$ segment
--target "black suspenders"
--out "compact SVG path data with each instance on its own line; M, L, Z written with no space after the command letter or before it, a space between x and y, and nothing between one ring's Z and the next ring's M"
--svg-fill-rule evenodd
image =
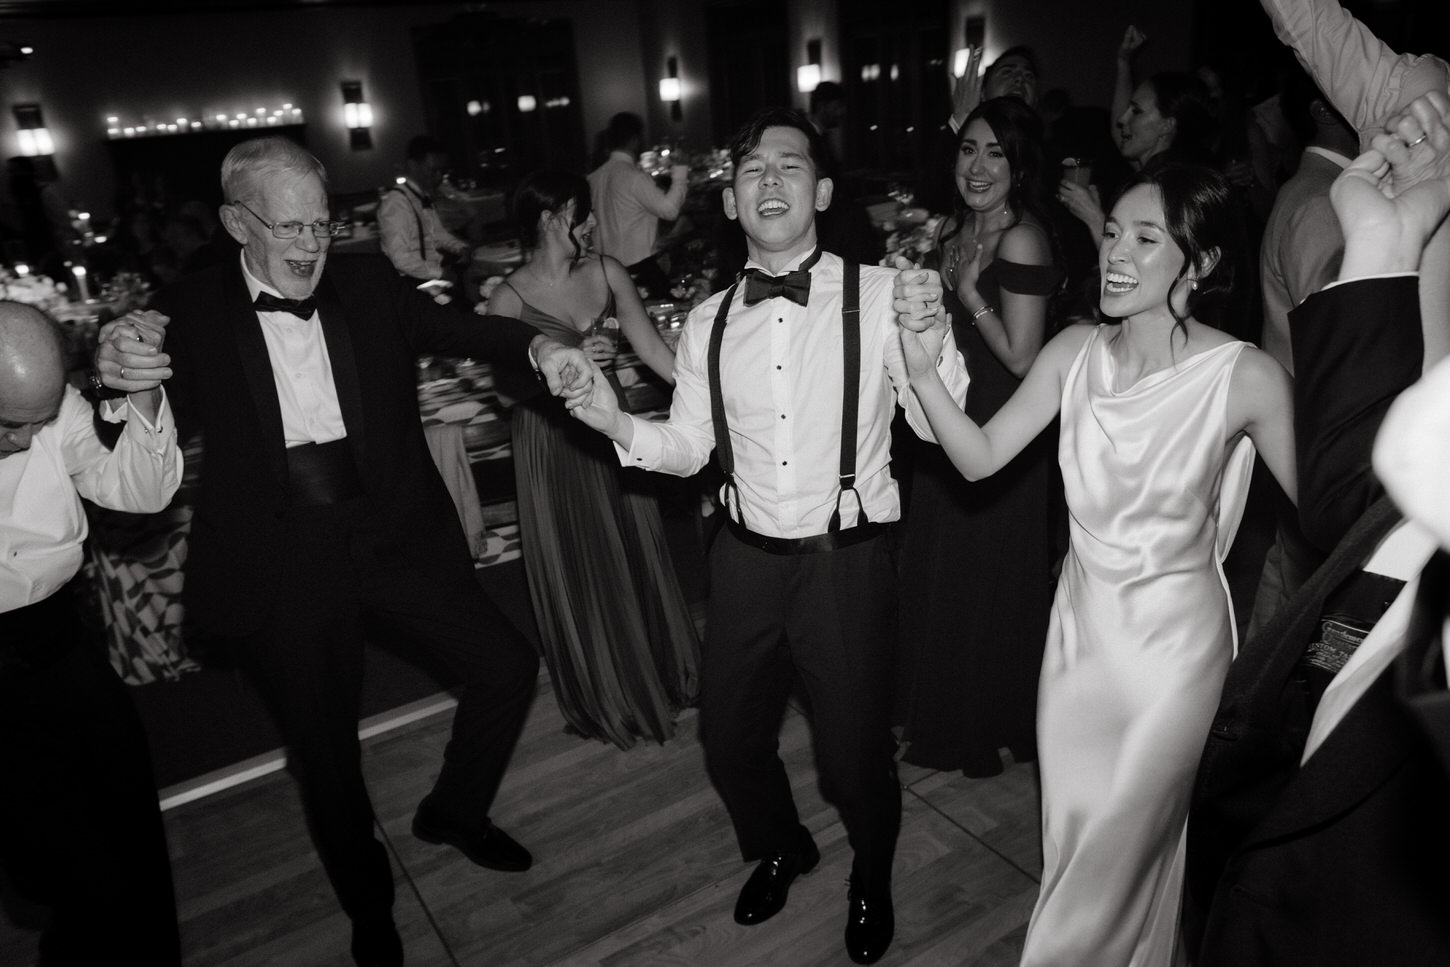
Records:
M840 487L827 531L834 534L840 530L842 495L848 491L855 496L861 524L866 522L860 496L856 490L857 424L859 410L861 341L859 318L859 286L860 268L857 263L843 260L843 299L842 314L844 371L839 482ZM726 479L727 503L733 506L733 517L742 527L744 523L738 486L735 479L732 447L725 415L720 374L720 352L728 316L739 282L738 278L726 292L717 311L710 337L707 366L717 461Z

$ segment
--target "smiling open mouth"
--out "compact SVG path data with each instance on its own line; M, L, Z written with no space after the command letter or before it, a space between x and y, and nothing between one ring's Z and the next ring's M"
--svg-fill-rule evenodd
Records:
M1104 289L1106 293L1119 294L1131 291L1139 285L1137 280L1121 274L1110 272L1106 274Z
M776 199L768 199L761 202L757 207L757 211L760 215L767 216L781 215L789 211L789 205L783 201Z
M990 190L993 186L992 182L967 181L967 186L968 190L973 192L980 193Z
M317 264L316 260L283 260L293 274L302 278L310 278L314 272Z

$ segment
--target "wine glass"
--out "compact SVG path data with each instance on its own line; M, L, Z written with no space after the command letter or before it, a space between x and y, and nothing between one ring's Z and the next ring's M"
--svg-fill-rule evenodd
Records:
M585 340L596 340L603 343L594 351L603 355L597 357L591 354L600 367L606 371L613 368L615 357L618 353L620 333L618 319L614 317L601 316L594 319L585 335Z

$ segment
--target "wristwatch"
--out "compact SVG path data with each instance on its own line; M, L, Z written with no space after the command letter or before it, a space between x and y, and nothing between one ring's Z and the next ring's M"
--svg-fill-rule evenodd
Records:
M95 396L100 400L115 399L128 395L125 391L114 389L104 384L99 372L94 368L87 370L87 380Z

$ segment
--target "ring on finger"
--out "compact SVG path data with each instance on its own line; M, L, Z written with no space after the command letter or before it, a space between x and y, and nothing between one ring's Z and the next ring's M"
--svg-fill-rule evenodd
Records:
M121 366L119 373L122 380L126 379L126 368Z
M1424 132L1416 139L1406 143L1406 148L1412 148L1427 140L1428 136L1428 132Z

